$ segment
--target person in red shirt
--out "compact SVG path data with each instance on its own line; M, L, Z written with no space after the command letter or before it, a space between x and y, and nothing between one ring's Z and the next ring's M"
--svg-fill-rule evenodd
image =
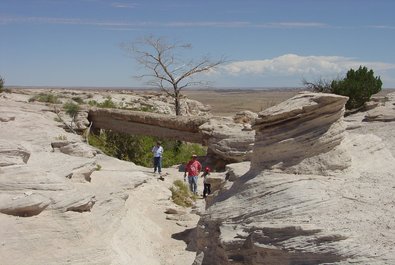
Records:
M202 168L202 167L201 163L197 160L197 155L193 154L195 155L192 155L192 158L188 163L185 168L184 177L184 181L186 180L187 172L188 174L188 181L190 189L191 192L197 195L197 187L198 177Z

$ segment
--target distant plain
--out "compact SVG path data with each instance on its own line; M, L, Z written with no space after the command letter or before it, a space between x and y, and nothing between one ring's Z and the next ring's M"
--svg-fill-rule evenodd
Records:
M211 106L211 111L214 115L223 116L230 116L240 111L247 110L254 112L259 112L265 109L278 104L279 103L292 97L303 90L301 89L262 89L246 90L242 89L236 90L226 90L222 89L216 90L199 90L187 90L183 91L183 94L190 98Z
M263 110L278 104L294 96L302 91L306 91L306 88L242 88L238 89L232 88L216 88L194 89L189 88L181 91L181 94L191 99L196 100L206 105L210 105L212 114L219 116L232 116L238 112L245 110L247 110L258 113ZM149 89L118 87L20 87L16 86L8 88L15 88L20 89L26 88L49 89L47 90L56 89L75 90L98 91L104 90L109 91L133 91L138 93L155 92L159 92L159 89ZM395 91L395 89L384 89L375 96L385 96L387 93Z

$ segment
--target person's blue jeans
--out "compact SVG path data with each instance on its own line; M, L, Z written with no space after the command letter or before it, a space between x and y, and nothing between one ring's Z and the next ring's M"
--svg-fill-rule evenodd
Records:
M158 169L158 173L161 173L162 164L162 160L161 157L154 157L154 174Z
M190 189L191 192L195 194L196 192L197 194L197 186L198 176L188 176L188 180Z

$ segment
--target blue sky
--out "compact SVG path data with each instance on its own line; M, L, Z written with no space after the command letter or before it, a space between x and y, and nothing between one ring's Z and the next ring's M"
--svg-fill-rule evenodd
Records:
M312 81L320 79L330 80L343 77L350 68L356 69L361 65L366 66L382 79L384 88L395 88L395 1L389 0L198 0L0 0L0 75L5 79L6 85L39 86L89 86L112 87L143 87L145 82L132 77L145 71L120 47L121 43L134 41L143 37L152 35L183 43L192 43L192 48L186 56L197 59L209 54L213 59L225 56L228 61L215 71L199 78L212 82L213 87L302 87L302 78Z

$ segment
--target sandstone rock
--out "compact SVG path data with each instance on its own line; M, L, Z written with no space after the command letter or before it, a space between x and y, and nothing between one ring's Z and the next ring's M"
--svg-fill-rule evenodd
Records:
M344 107L347 97L327 94L302 93L278 105L265 110L259 113L259 117L255 122L254 128L256 132L253 154L251 165L252 170L274 169L285 170L291 173L323 174L327 170L341 170L349 167L350 159L346 151L338 147L341 142L344 138L345 126L343 121ZM327 159L331 157L337 157L333 159ZM315 164L314 169L310 166ZM328 152L334 152L329 155ZM302 166L306 164L309 166Z
M233 120L235 123L248 124L253 124L258 117L258 114L250 111L245 110L247 111L241 111L235 114L233 118Z
M197 227L197 255L195 264L343 264L355 263L360 264L384 264L395 261L395 254L390 250L395 242L394 237L382 232L395 227L395 220L385 212L394 212L393 206L395 201L392 195L394 186L395 159L380 138L370 134L362 135L344 132L343 126L332 128L333 124L342 123L342 113L345 102L344 98L322 94L316 95L307 94L297 97L277 108L265 112L256 123L257 137L250 169L238 178L236 173L233 182L225 186L212 200ZM314 138L317 150L311 150L310 141L301 140L296 151L291 143L286 149L281 142L293 142L306 134ZM271 151L262 157L262 151L271 146ZM378 244L382 235L389 244ZM302 158L296 163L295 157L299 156L297 150ZM321 144L330 148L321 148ZM267 163L277 159L276 163ZM326 129L322 130L320 124ZM317 167L317 161L321 166Z
M96 150L89 146L85 144L81 143L70 143L68 144L59 148L59 149L62 153L74 156L91 158L95 156L96 156L97 152Z
M75 123L75 129L81 131L82 131L88 128L89 124L88 117L88 111L79 111L75 118L74 125Z
M25 148L22 146L16 143L10 142L3 139L0 139L0 167L10 166L15 165L19 165L26 164L29 159L30 155L30 151Z
M389 93L383 98L374 98L369 102L366 103L371 105L374 104L377 106L374 108L367 109L368 111L365 116L364 121L368 122L379 121L386 122L395 121L395 93Z
M12 195L8 194L4 194L0 195L0 213L17 216L24 217L28 217L40 214L51 202L50 199L42 195L31 192L26 192L19 195L14 194Z
M365 121L369 122L376 121L382 121L386 122L395 121L395 107L380 106L368 111L368 112L365 116L364 122Z
M4 113L0 118L0 122L6 122L13 121L15 120L15 116L4 116Z
M73 170L68 176L68 178L72 180L74 182L84 183L85 182L90 182L92 173L99 169L99 165L94 162L93 163L89 163L78 168Z
M55 140L57 141L53 141L51 142L51 146L54 150L56 148L60 148L66 146L70 144L75 144L76 142L76 141L60 140Z
M204 139L204 143L208 146L208 152L213 154L229 162L239 162L249 160L254 140L255 133L252 131L243 131L244 125L235 123L229 118L212 118L206 123L200 126L200 129Z

